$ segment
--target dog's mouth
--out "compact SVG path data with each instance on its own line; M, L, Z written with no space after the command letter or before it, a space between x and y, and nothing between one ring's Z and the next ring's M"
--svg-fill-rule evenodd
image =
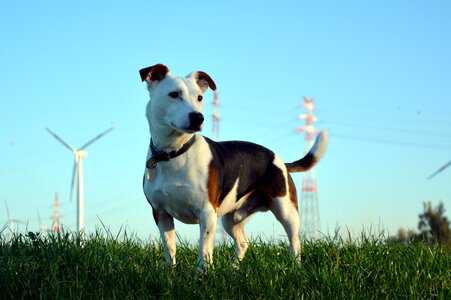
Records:
M190 126L184 129L185 132L188 133L192 133L199 132L201 131L203 126L201 125L198 125L194 126Z
M193 132L197 132L202 130L202 125L198 125L196 126L192 126L189 128L186 129Z
M172 123L171 122L171 126L173 129L182 133L192 134L193 133L199 132L202 130L203 126L201 125L197 125L195 126L191 125L187 127L181 128L176 126Z

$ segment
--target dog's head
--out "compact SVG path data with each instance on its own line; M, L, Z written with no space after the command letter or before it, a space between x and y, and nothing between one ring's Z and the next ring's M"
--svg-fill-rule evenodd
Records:
M200 71L191 72L187 77L177 77L173 76L165 65L158 64L139 71L142 81L146 81L150 97L146 112L150 127L155 130L171 128L173 130L183 133L193 133L201 130L203 124L204 118L202 114L203 99L203 95L208 88L216 91L216 86L214 82L207 73Z

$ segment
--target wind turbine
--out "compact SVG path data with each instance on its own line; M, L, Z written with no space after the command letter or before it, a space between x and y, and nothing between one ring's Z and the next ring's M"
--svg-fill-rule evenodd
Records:
M72 198L73 190L74 188L75 176L77 172L77 223L78 234L81 236L84 228L84 192L83 169L83 158L87 156L88 152L83 150L109 132L115 128L110 126L110 128L99 134L95 137L86 143L78 149L74 148L63 140L56 134L48 128L45 129L74 154L74 164L71 182L70 201Z
M8 220L7 221L10 233L10 238L11 240L14 233L14 223L23 224L24 224L24 222L20 220L14 219L11 217L10 213L6 200L5 201L5 205L7 217Z
M451 161L449 161L449 162L441 167L435 172L427 178L429 180L436 175L444 170L451 165Z
M37 214L39 226L39 231L41 235L45 233L47 230L47 228L46 227L42 225L40 214L38 210L37 209Z

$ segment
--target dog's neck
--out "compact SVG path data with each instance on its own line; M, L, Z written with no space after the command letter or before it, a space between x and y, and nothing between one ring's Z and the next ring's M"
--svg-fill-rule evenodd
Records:
M173 129L164 131L151 130L151 136L154 147L159 151L164 152L178 151L180 149L193 137L194 133L191 134L179 132Z

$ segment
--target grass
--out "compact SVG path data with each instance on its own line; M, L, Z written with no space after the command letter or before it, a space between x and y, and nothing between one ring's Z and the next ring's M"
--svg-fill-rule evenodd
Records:
M150 299L154 298L177 299L364 299L428 298L451 299L451 249L417 243L407 245L390 243L379 237L362 237L359 241L347 242L338 237L312 242L304 242L302 256L303 266L300 270L291 259L287 244L254 240L239 268L232 267L233 245L229 243L218 245L215 249L215 264L209 271L203 273L196 270L197 251L194 246L179 241L177 257L178 263L175 268L168 268L163 264L164 258L161 244L157 241L145 242L131 235L114 236L98 232L86 237L81 243L74 234L64 233L42 237L32 233L25 235L15 235L10 241L0 234L0 299L21 299L40 298L63 299Z

